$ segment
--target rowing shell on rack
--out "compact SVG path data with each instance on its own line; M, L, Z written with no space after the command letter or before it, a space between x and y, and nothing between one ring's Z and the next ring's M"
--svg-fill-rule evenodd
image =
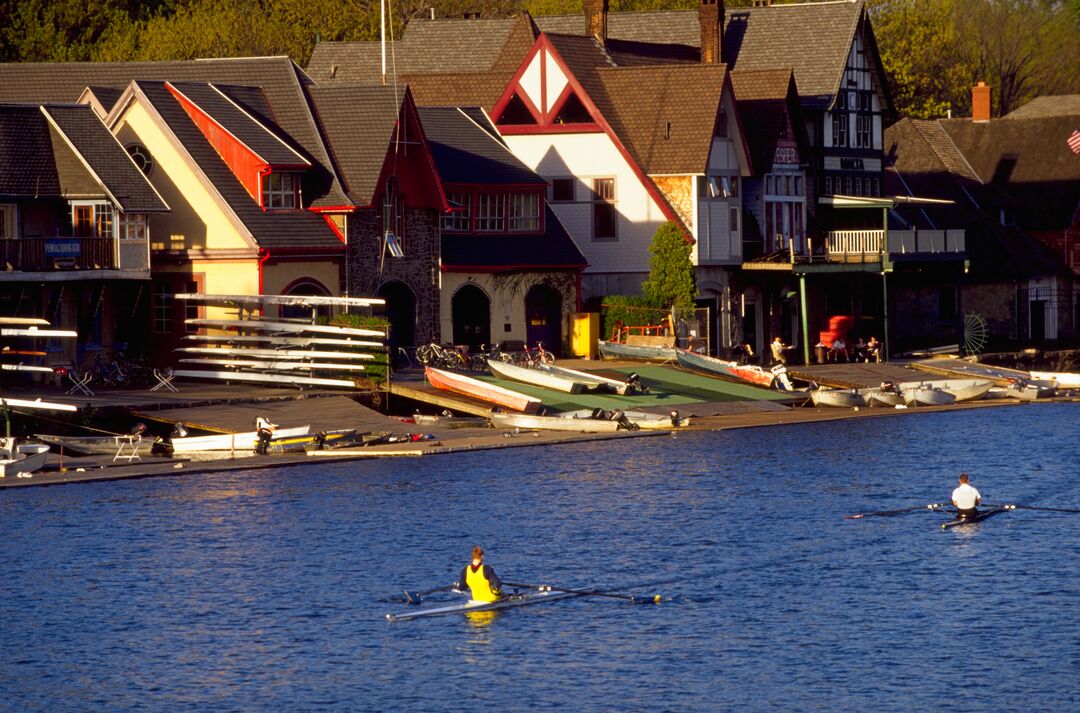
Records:
M255 369L270 371L317 370L342 371L364 371L366 366L359 364L351 364L320 362L259 361L255 360L231 359L200 359L191 358L177 360L181 363L196 365L219 366Z
M182 353L221 356L260 357L273 360L290 359L294 360L303 359L341 359L374 360L374 355L368 353L325 351L257 349L245 348L215 347L181 347L174 350Z
M353 380L302 376L285 373L264 374L230 371L173 370L173 376L182 378L211 379L221 381L243 381L268 384L279 386L317 386L355 388L356 384Z
M296 334L306 333L333 334L344 336L371 337L385 337L384 333L378 330L310 324L295 322L273 321L266 321L254 319L240 320L191 318L184 320L186 324L200 327Z
M371 348L384 348L381 342L346 339L323 338L317 337L284 337L272 335L187 335L182 339L212 343L240 344L245 343L271 343L275 348L282 347L306 347L319 345L324 346L332 346L340 348L352 347Z

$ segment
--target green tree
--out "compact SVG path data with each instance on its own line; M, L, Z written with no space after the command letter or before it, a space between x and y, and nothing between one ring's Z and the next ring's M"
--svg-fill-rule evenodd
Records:
M692 309L697 291L694 269L690 259L691 253L691 245L685 238L681 229L672 222L667 222L658 228L650 246L650 276L642 285L643 293L647 300L655 306L667 309Z

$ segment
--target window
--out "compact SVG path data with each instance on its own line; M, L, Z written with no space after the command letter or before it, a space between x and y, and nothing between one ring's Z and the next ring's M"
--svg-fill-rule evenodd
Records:
M154 285L153 304L153 330L155 334L170 334L172 330L171 312L172 294L168 287L168 283L161 281L155 281Z
M442 216L441 222L443 231L456 232L469 231L471 216L471 194L467 192L450 192L447 196L448 202L451 208L451 212Z
M739 212L737 208L730 208L730 221L729 228L731 233L737 233L739 228L738 229L739 221Z
M539 213L539 195L534 193L528 194L511 194L510 201L510 207L509 230L514 231L538 231L540 226Z
M108 203L72 203L72 221L73 237L84 237L113 238L113 206Z
M11 239L15 237L15 205L0 205L0 239Z
M617 239L616 224L614 178L598 178L593 180L593 239Z
M831 176L827 176L825 178L825 182L824 195L833 195L833 185Z
M837 97L836 105L834 108L836 111L841 112L847 109L847 92L840 92Z
M383 236L385 247L393 257L403 257L404 238L403 211L403 206L396 178L392 177L387 180L385 187L382 204Z
M774 194L774 177L771 173L766 176L766 193L771 195Z
M832 146L839 147L848 147L849 115L845 112L834 112L832 117L833 127Z
M856 177L854 181L854 195L862 195L862 177Z
M857 147L862 148L869 148L871 144L872 117L865 115L857 115L857 131L856 138Z
M852 177L845 177L845 195L852 195Z
M147 223L145 214L129 214L119 213L116 222L118 238L122 240L145 241L147 238Z
M150 176L154 166L153 160L146 148L140 144L134 143L125 148L135 164L145 176Z
M478 204L476 230L486 232L502 232L505 228L505 220L506 198L505 194L496 194L488 193L478 195Z
M552 202L571 202L575 199L574 182L574 178L557 178L552 180L552 187L551 198Z
M793 179L793 195L800 196L803 194L803 190L802 181L800 176L795 176Z
M715 130L715 136L719 138L727 138L728 136L727 116L725 111L720 111L718 115Z
M727 198L738 196L739 184L739 180L738 176L720 176L720 197Z
M295 176L291 173L270 173L263 178L263 209L292 209L296 208L295 183Z

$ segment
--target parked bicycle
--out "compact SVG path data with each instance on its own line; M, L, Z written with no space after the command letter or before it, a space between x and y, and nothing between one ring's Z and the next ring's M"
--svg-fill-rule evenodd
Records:
M492 359L508 363L514 363L514 357L512 354L502 351L501 344L497 342L489 346L485 344L481 344L479 353L471 355L470 360L470 369L482 372L487 370L487 362Z
M423 365L437 368L464 369L469 368L469 362L463 353L452 346L432 343L417 348L416 353L417 360Z
M543 342L538 340L536 347L530 347L526 344L523 351L519 353L517 361L519 365L531 368L539 364L555 364L555 357L553 353L544 349Z

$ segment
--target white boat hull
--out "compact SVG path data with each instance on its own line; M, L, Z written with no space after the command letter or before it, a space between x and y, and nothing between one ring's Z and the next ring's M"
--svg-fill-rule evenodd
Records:
M22 474L35 472L44 467L49 451L49 446L44 444L20 444L11 449L10 442L0 439L0 443L5 443L0 449L0 477L15 476Z
M559 416L539 416L523 414L492 413L490 419L495 428L506 429L551 430L591 433L608 433L618 431L619 423L615 421L587 418L567 418Z
M201 451L224 451L235 450L244 451L253 450L258 440L257 431L240 433L178 438L172 439L172 448L174 453L179 453ZM277 439L290 437L307 435L310 431L310 424L305 426L279 429L273 432L273 438Z
M937 406L950 405L956 402L956 397L951 393L939 388L931 387L920 387L903 391L905 404L909 406Z
M845 408L851 408L865 406L866 402L862 394L857 391L848 389L823 390L819 389L811 392L811 396L814 406L821 407L823 406Z
M586 388L585 384L547 372L523 367L493 359L487 359L488 367L492 374L498 377L518 382L571 394L582 393Z

